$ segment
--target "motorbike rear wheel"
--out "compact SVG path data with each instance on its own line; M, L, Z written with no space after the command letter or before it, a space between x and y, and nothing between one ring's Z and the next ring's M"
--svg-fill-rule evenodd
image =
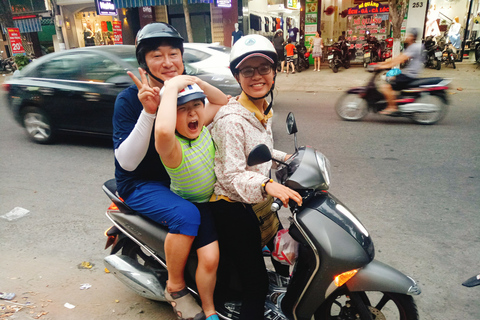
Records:
M436 95L429 94L419 98L414 102L422 104L431 105L435 110L431 112L420 112L413 114L412 119L415 123L426 125L431 125L436 123L443 119L447 115L448 107L445 99L440 97Z
M418 320L418 316L417 309L412 297L404 294L384 292L349 292L346 290L342 290L332 294L320 307L315 313L315 320L319 319L326 320L343 320L358 319L365 320L369 319L382 320ZM360 305L352 301L361 301Z
M365 117L368 113L368 109L366 101L357 94L351 93L346 93L340 97L337 101L335 106L335 110L338 116L344 120L351 121L356 121L360 120Z
M436 60L436 69L439 70L441 69L441 60Z

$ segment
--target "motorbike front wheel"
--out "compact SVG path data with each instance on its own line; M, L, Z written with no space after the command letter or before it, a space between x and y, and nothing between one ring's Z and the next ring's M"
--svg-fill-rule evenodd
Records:
M366 101L357 94L350 93L346 93L340 97L335 106L335 110L338 116L344 120L351 121L356 121L360 120L365 117L368 113L368 109Z
M396 293L368 291L366 292L347 292L346 290L334 293L325 301L315 313L315 320L319 319L330 320L343 320L358 319L365 320L369 319L382 320L418 320L418 315L416 306L412 297L408 295Z

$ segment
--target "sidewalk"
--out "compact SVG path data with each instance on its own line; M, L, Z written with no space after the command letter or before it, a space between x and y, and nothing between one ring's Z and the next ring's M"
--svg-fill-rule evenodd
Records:
M372 75L361 65L352 65L349 69L341 68L336 74L329 68L327 64L322 64L320 72L313 70L313 65L307 70L293 74L277 73L276 82L276 89L280 91L291 91L307 93L313 93L323 91L329 92L336 91L344 91L351 87L364 86ZM460 63L456 63L457 68L455 70L450 66L446 67L443 63L441 70L425 68L420 77L439 77L452 79L450 86L450 90L467 91L475 91L480 92L480 68L471 61L464 61Z

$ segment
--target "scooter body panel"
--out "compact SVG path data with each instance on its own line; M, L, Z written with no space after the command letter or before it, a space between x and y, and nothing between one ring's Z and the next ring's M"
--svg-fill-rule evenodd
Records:
M297 264L286 294L282 302L282 309L288 317L294 314L297 319L309 319L327 297L327 290L337 275L343 272L362 267L370 262L374 256L373 243L368 235L363 233L363 230L344 214L349 210L331 195L321 195L304 204L304 209L295 215L294 220L298 233L293 233L294 238L304 245L300 252ZM301 234L301 239L298 239L298 234Z
M352 292L359 291L374 291L391 292L403 294L420 294L421 290L413 279L407 276L390 266L376 260L374 260L367 265L359 270L357 274L346 283L347 288Z

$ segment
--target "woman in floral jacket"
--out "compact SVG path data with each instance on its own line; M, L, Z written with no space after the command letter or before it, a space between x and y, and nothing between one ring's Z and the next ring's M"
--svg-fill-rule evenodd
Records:
M230 57L230 69L244 91L239 97L230 99L227 105L221 108L215 117L210 131L217 147L215 158L215 171L217 180L212 198L214 214L218 231L221 256L220 270L227 260L238 268L242 287L242 307L240 313L240 320L263 320L265 298L268 290L268 277L262 251L259 223L250 205L262 202L270 195L281 200L286 207L290 198L301 205L302 199L298 193L270 179L271 161L251 167L247 165L248 154L258 144L266 144L276 159L287 160L287 154L273 149L273 139L271 125L272 112L265 98L272 92L276 72L277 54L271 42L263 36L255 35L247 35L236 42L232 49ZM222 275L220 271L216 295L224 299L226 295L222 290Z

